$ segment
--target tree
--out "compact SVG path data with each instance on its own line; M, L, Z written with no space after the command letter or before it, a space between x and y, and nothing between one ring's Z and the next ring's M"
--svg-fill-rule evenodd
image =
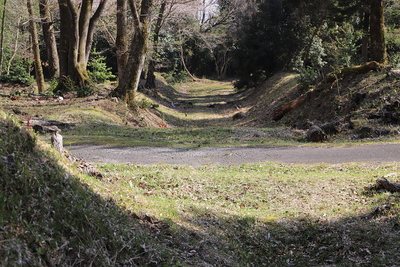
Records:
M37 33L37 29L34 17L32 2L31 0L27 0L27 5L29 16L29 25L32 42L32 49L34 57L35 72L35 76L38 88L39 93L43 93L44 91L44 79L41 61L40 54L39 43Z
M117 26L116 47L117 53L116 51L117 59L118 73L118 77L120 81L124 78L123 76L124 70L127 65L128 55L128 51L127 28L127 0L117 0Z
M223 79L226 77L227 71L233 56L233 47L235 42L234 35L237 29L236 26L241 18L243 13L254 4L252 1L232 0L216 0L208 2L203 1L203 8L200 23L200 30L199 37L207 50L209 51L210 58L212 59L214 66L216 75L218 79Z
M134 0L130 0L128 2L132 16L134 28L134 34L129 47L129 53L125 68L122 74L122 79L119 80L118 87L111 94L121 98L128 103L134 103L134 96L139 84L141 73L142 72L148 47L149 39L151 16L151 10L153 6L153 0L140 0L140 9L138 9Z
M50 76L53 77L59 77L60 73L59 66L59 58L57 48L57 44L55 35L54 30L53 22L51 17L51 13L49 9L49 0L39 0L39 8L41 17L42 27L43 34L46 47Z
M193 14L199 14L190 20L191 16L187 15L187 22L179 24L186 26L179 29L180 35L185 37L182 41L184 47L189 51L186 54L192 53L186 59L188 67L193 73L200 76L209 75L215 76L219 79L224 79L231 64L233 57L234 46L239 38L236 34L238 27L246 16L251 16L256 10L256 0L247 1L243 0L201 0Z
M306 38L307 29L295 19L296 12L293 5L281 0L268 0L262 2L259 6L259 11L244 22L241 28L238 32L239 35L235 53L236 68L239 78L235 85L238 89L241 89L254 86L268 77L275 72L282 70L303 50Z
M158 47L160 31L163 24L166 9L167 1L168 0L162 0L158 13L156 23L154 27L153 40L153 56L150 60L147 74L145 87L148 88L156 88L154 70L155 72L156 59L153 57L157 57L158 53Z
M5 21L6 8L7 0L3 0L3 6L2 19L1 23L0 40L0 76L2 73L3 57L4 39Z
M387 63L387 56L385 40L384 8L384 0L365 0L361 1L351 0L339 0L337 6L338 4L341 14L345 14L348 16L354 16L358 17L358 20L362 21L361 25L364 35L362 42L362 54L364 61L373 60L382 63ZM369 40L369 58L368 55L368 38Z
M58 92L64 92L70 89L66 84L68 80L72 80L77 88L83 88L90 85L89 76L87 70L87 65L92 45L93 36L96 25L105 7L108 0L100 0L97 8L92 16L93 0L81 0L77 6L72 0L58 0L60 15L60 35L59 48L60 70L60 78L59 83L55 91Z
M384 13L383 0L371 0L370 27L371 50L370 53L371 60L376 61L383 64L387 63L387 59L385 39Z

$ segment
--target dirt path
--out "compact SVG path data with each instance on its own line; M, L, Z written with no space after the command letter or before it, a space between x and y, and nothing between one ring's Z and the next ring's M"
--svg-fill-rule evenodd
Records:
M387 144L341 147L236 147L207 147L194 149L165 147L124 147L83 145L66 147L72 154L77 157L93 163L121 163L144 164L156 164L161 163L179 165L202 165L206 164L225 165L264 162L302 163L324 163L365 162L392 162L400 160L400 143L398 144ZM249 98L236 92L231 83L218 83L202 81L183 84L176 89L171 89L166 96L165 101L170 107L164 109L166 119L173 119L177 126L188 125L197 127L218 126L228 126L235 123L232 119L233 114L246 109L243 100Z
M154 164L161 163L179 165L202 165L206 164L225 165L264 162L303 163L331 163L358 162L391 162L400 161L400 144L379 144L377 145L349 146L349 147L294 147L218 147L193 149L181 148L149 147L117 147L84 145L66 147L72 154L77 157L93 163L121 163L144 164Z

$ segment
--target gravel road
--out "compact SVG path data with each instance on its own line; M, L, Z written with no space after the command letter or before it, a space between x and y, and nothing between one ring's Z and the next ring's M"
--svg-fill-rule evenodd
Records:
M179 165L202 165L206 164L225 165L264 162L301 163L334 163L357 162L391 162L400 161L400 143L392 144L364 145L360 146L336 147L230 147L208 147L193 149L184 148L158 147L126 147L83 145L66 147L74 157L82 158L91 163L122 163L145 164L154 164L161 163Z

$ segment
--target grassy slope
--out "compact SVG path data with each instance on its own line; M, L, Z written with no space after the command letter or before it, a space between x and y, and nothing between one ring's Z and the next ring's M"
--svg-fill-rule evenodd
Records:
M399 225L399 195L382 192L376 192L366 189L377 178L398 170L398 164L287 165L266 163L225 167L211 166L190 167L161 165L151 166L121 165L103 165L97 167L105 174L102 181L78 173L75 165L60 157L46 144L37 140L35 136L1 114L0 126L0 157L15 153L16 168L12 168L0 159L1 186L0 191L0 265L5 266L40 266L73 265L116 266L121 265L136 266L181 266L313 266L330 265L393 266L398 263ZM364 120L362 110L382 107L381 94L396 96L397 80L389 80L381 73L371 73L351 79L355 86L321 89L321 99L328 99L326 94L333 96L332 100L324 102L324 108L309 114L306 108L287 114L283 120L288 123L310 117L339 113L327 107L340 102L343 107L356 91L367 90L370 101L362 103L359 109L351 109L352 114ZM152 115L141 121L136 113L131 117L123 107L113 111L119 104L101 101L72 103L69 109L74 115L59 111L59 104L46 102L42 112L49 112L50 119L85 121L94 128L108 129L113 136L117 125L119 130L139 121L154 125L160 121L150 119ZM284 86L276 88L276 81L253 93L254 98L242 101L242 108L248 115L245 120L236 123L256 126L266 122L276 106L297 96L291 75L274 76ZM391 208L367 218L376 207L386 203ZM282 95L281 100L273 100L272 95ZM303 106L309 107L322 101L315 101ZM283 96L283 87L291 94ZM39 109L26 106L26 111ZM191 126L187 135L194 135ZM10 108L16 104L5 103ZM83 113L81 109L95 112ZM115 114L123 115L119 120ZM264 115L264 119L256 120Z
M394 100L399 98L400 79L387 76L386 71L378 72L372 71L365 74L353 74L345 76L332 84L324 83L319 84L312 90L314 91L311 95L302 105L286 114L278 123L291 126L308 120L318 123L328 123L348 117L354 120L368 124L367 119L368 113L372 111L377 111L383 108L388 102L388 100ZM264 97L260 98L262 103L271 96L278 105L272 105L266 102L266 112L259 117L259 121L266 123L270 122L274 111L281 105L300 96L298 89L292 85L287 91L284 86L279 88L281 95L277 98L269 94ZM259 87L261 92L268 92L269 85L267 83ZM363 98L356 100L361 94ZM255 112L261 109L256 107ZM285 75L284 78L288 79L289 76Z
M398 256L397 245L400 241L398 194L378 193L365 188L376 178L397 170L398 164L287 165L266 163L223 167L213 166L201 166L197 167L161 165L147 166L125 165L98 165L105 177L99 180L77 173L76 166L59 156L43 142L38 142L33 135L2 116L0 138L1 142L0 155L15 154L15 167L1 161L0 217L0 257L2 266L89 266L272 266L317 266L334 264L338 266L361 265L393 266L397 264ZM367 218L375 207L386 202L391 208Z
M76 167L67 160L59 155L45 143L41 142L29 131L22 129L11 120L6 118L4 113L0 113L0 155L4 157L13 153L15 157L15 165L6 163L1 157L0 162L1 188L0 186L0 266L116 266L126 264L132 266L136 265L143 266L157 260L158 256L162 251L153 240L149 240L148 236L151 232L140 224L139 220L135 219L130 216L117 205L114 199L105 198L94 192L88 184L94 179L79 174ZM169 261L164 257L163 262ZM153 250L149 248L158 248Z

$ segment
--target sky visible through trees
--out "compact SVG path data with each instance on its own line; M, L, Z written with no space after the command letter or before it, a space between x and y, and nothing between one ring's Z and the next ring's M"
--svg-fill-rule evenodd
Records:
M102 55L104 62L97 61L90 68L100 68L99 64L106 64L103 70L112 72L119 82L115 94L130 101L128 96L137 90L142 73L148 73L150 79L155 71L164 73L171 82L178 82L188 78L207 77L218 79L235 78L238 89L244 89L255 85L277 71L285 69L300 72L311 80L336 68L364 63L373 60L396 67L400 65L400 22L400 5L399 1L383 0L352 1L336 0L299 1L289 0L140 0L118 0L119 5L127 6L122 12L114 1L100 0L32 0L32 14L39 33L29 30L29 15L25 0L8 1L0 0L2 18L1 45L1 80L31 84L35 75L33 63L40 60L34 56L33 35L37 35L42 65L46 79L59 81L54 93L63 94L69 91L76 91L83 95L90 94L93 84L88 62ZM149 78L146 87L155 87ZM126 60L117 55L127 55ZM125 41L125 47L118 45Z

